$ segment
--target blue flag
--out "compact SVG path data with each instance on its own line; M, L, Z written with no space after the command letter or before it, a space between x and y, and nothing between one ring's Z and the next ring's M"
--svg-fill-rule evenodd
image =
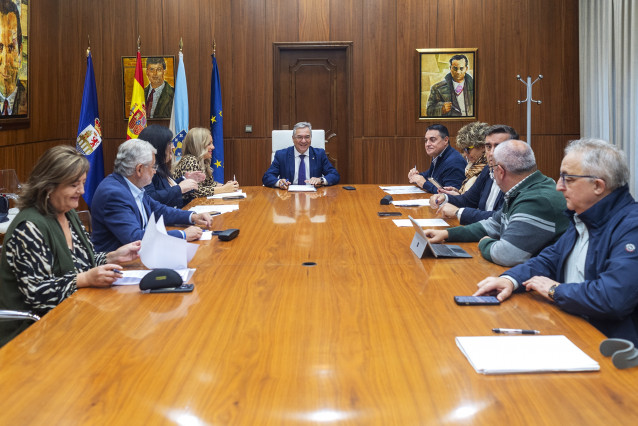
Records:
M174 137L172 141L174 146L175 160L178 162L182 154L182 144L189 128L189 117L188 96L186 78L182 52L180 50L177 76L172 109L169 127L173 133Z
M85 79L81 109L76 142L76 149L87 157L90 165L85 185L84 199L90 208L93 195L97 187L104 177L104 167L102 145L102 132L99 118L97 94L91 54L89 50L87 57L87 69Z
M214 180L218 182L224 183L224 158L223 135L223 124L222 105L221 88L217 63L214 53L212 59L213 66L211 80L211 111L210 109L211 130L214 146L212 162Z

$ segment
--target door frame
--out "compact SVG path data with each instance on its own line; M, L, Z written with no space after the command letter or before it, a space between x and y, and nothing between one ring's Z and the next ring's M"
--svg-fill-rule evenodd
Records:
M347 156L347 170L351 171L354 134L354 127L352 123L354 115L353 96L353 60L352 56L353 48L353 41L331 41L329 42L273 42L273 129L278 128L279 98L276 94L280 91L280 83L278 78L282 52L294 50L341 50L345 51L347 69L345 71L347 89L346 94L347 111L348 115L347 126L347 133L345 137ZM334 134L330 135L326 134L326 142L330 141Z

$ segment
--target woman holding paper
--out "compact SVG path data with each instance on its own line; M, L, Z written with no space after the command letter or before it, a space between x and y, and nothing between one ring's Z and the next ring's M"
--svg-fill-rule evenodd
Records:
M184 194L184 202L185 204L197 197L203 197L223 193L233 192L237 190L239 186L237 181L229 181L223 185L214 181L211 168L211 160L214 147L212 137L210 130L203 128L191 128L183 141L183 155L173 172L174 178L184 175L188 172L204 172L206 177L204 181L200 183L198 188L190 193Z
M7 230L0 260L0 309L27 311L40 315L44 315L81 287L108 287L121 276L119 263L136 259L141 245L140 241L133 242L108 253L95 253L88 235L81 223L75 210L83 193L89 164L87 159L72 147L64 145L48 149L37 162L27 182L23 187L18 203L21 210ZM0 346L5 344L28 326L25 321L0 321Z
M172 142L173 136L172 132L168 128L155 124L147 127L139 134L138 139L147 141L157 150L156 157L157 172L152 179L152 183L144 188L146 193L152 198L164 204L172 207L181 208L184 206L183 194L187 194L191 191L198 189L198 182L202 182L207 176L201 171L187 172L182 176L172 179L173 151L173 146Z

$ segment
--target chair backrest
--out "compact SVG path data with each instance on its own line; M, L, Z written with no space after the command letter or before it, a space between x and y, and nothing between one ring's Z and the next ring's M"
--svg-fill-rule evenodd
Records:
M292 136L293 130L272 130L272 149L271 162L273 158L274 160L274 155L277 150L283 149L293 145ZM325 149L325 131L313 129L312 132L312 141L311 146L317 148Z
M0 320L25 320L36 321L41 320L39 316L29 312L10 310L0 310Z
M77 211L77 213L82 224L90 235L92 234L91 217L91 213L87 210L83 210L81 211Z

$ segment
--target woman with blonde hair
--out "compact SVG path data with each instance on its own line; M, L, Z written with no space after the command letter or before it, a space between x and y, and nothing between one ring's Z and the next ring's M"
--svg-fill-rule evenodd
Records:
M96 253L88 235L75 210L83 193L89 164L87 159L72 146L62 145L47 150L37 162L27 182L23 185L18 204L21 210L7 230L0 259L0 309L31 311L38 315L44 315L81 287L109 287L118 278L122 276L120 263L136 259L141 245L140 241L133 242L107 253ZM29 326L23 320L0 321L0 347Z
M200 183L197 189L183 195L185 204L194 198L209 196L222 193L232 192L238 189L238 182L234 181L230 181L223 185L214 181L211 168L211 160L214 147L211 133L209 129L197 127L189 130L183 142L183 155L173 171L173 178L178 179L183 176L188 172L193 172L200 171L205 173L206 179Z
M456 145L462 152L468 163L465 170L465 179L458 191L459 195L465 193L475 182L478 176L487 164L485 153L485 139L489 126L487 123L479 122L472 122L462 127L459 131L456 138Z

